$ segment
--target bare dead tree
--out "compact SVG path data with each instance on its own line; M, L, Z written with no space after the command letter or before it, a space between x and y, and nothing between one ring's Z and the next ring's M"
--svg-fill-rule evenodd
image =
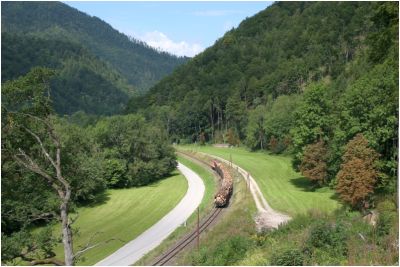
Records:
M53 146L53 151L46 147L41 137L31 130L24 126L19 126L25 131L31 135L39 146L42 154L52 167L52 171L47 170L47 168L43 167L22 149L18 148L12 156L17 163L27 169L43 177L48 183L57 193L61 201L60 208L60 214L62 230L62 239L65 257L63 262L54 258L55 254L51 254L50 257L43 259L33 259L27 255L37 249L35 245L30 247L24 252L20 254L20 257L31 265L41 265L45 264L64 265L70 266L75 264L78 259L87 251L103 244L106 244L114 240L124 241L119 239L113 238L97 243L93 243L93 238L101 232L96 232L89 240L87 244L74 254L73 247L73 241L71 225L74 223L78 216L74 219L69 219L69 204L71 197L71 187L69 183L62 174L61 157L61 144L60 139L50 121L50 118L43 119L26 113L17 113L20 115L27 116L44 124L48 136ZM44 213L36 216L31 220L37 220L55 217L53 213ZM51 157L52 154L56 156Z
M126 242L120 239L114 238L112 238L101 242L95 243L93 243L93 239L99 234L103 232L95 232L89 239L87 243L81 249L75 253L73 257L75 263L85 252L86 252L92 249L101 245L103 245L115 240L121 241L122 243Z
M25 131L31 135L39 146L45 158L52 165L53 172L48 171L37 163L32 156L28 155L23 149L19 148L16 151L12 156L15 161L22 166L46 179L49 184L57 193L61 201L60 208L60 214L62 230L62 240L64 248L65 260L65 265L74 265L74 258L71 225L68 215L69 211L69 204L71 197L71 187L68 181L64 177L62 173L61 160L61 144L60 140L48 118L44 119L25 113L24 115L34 119L44 124L47 133L55 151L50 152L48 148L46 148L41 138L31 130L23 126L21 126ZM51 153L56 156L52 158ZM34 265L32 261L30 262Z

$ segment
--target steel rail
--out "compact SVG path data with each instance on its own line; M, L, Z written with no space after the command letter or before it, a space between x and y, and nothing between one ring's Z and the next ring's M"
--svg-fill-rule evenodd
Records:
M164 254L151 265L155 266L162 266L165 264L186 247L197 237L197 229L194 229L194 230L176 245L166 253ZM213 212L207 217L207 219L202 222L199 228L199 233L201 233L208 228L208 227L218 216L222 210L222 209L218 208L214 208Z

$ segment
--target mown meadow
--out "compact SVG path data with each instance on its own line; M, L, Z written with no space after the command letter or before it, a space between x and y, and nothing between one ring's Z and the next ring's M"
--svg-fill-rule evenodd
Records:
M103 259L114 252L127 243L135 238L149 228L158 221L177 205L187 191L187 180L176 170L171 176L147 186L124 189L111 189L106 191L104 202L91 207L83 207L78 209L72 217L77 216L77 220L73 227L78 229L78 233L74 236L75 247L85 246L92 237L92 244L99 243L99 246L86 252L78 263L81 265L92 265ZM63 249L60 244L55 251L60 259L63 257ZM58 232L60 225L55 225L55 231Z
M209 146L193 146L180 146L179 149L211 154L228 160L232 159L233 162L248 171L255 179L268 202L273 208L291 215L304 214L310 209L314 209L326 212L332 212L341 206L336 199L334 191L328 188L314 188L311 182L304 177L299 173L293 170L290 157L278 155L272 155L265 152L251 152L244 148L220 148Z

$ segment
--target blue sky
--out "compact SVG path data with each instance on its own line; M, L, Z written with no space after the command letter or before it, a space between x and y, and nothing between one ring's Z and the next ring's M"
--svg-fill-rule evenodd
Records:
M193 56L210 46L228 30L239 25L242 20L255 14L269 6L272 2L167 2L99 2L95 1L85 2L76 1L78 2L65 1L64 3L90 15L99 17L121 32L141 40L156 48L181 56Z

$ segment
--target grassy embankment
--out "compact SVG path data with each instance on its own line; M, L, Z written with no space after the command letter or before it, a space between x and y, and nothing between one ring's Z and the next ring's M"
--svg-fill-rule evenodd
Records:
M180 162L198 174L202 178L205 185L205 193L199 208L201 218L207 214L213 207L213 198L216 191L217 186L217 182L215 178L210 169L191 160L190 160L183 156L178 156L178 161ZM197 213L193 213L187 221L186 228L185 226L181 226L178 228L165 240L156 248L152 251L147 254L134 265L150 265L154 260L157 257L167 250L171 246L176 242L183 236L191 231L195 228L196 224Z
M292 167L290 157L284 156L270 155L264 152L251 152L243 148L219 148L208 146L192 146L180 146L179 149L197 152L202 152L218 156L229 160L231 155L233 162L251 173L257 182L262 192L269 203L274 209L293 215L300 214L304 214L311 209L319 210L325 212L332 212L341 206L335 198L334 191L326 187L314 190L310 182L299 173L295 172Z
M78 262L79 265L92 265L114 252L128 242L132 240L154 224L176 206L185 194L187 190L187 180L176 170L172 176L147 186L127 189L107 190L107 199L101 204L91 207L85 207L77 209L79 216L73 226L79 230L79 235L74 235L74 246L76 251L81 246L85 245L92 236L97 232L99 232L93 240L94 243L108 240L113 238L118 240L114 240L90 250L84 254L84 259ZM56 248L57 258L63 258L63 251L61 245ZM60 227L56 227L57 235Z
M232 265L236 262L244 257L250 245L248 241L255 232L255 224L253 218L256 213L256 207L250 193L247 189L246 184L237 172L233 170L234 182L234 189L229 208L225 210L217 224L203 233L200 237L200 251L197 251L196 247L192 247L187 249L181 253L175 263L178 265Z
M288 157L249 152L244 149L237 149L189 146L179 148L208 153L228 159L231 155L234 162L250 172L259 184L267 199L274 208L291 214L293 218L289 223L275 231L256 233L251 224L254 212L247 212L253 203L251 198L247 198L247 203L240 197L236 197L231 215L227 216L202 239L202 247L199 253L195 251L187 252L178 262L183 265L315 265L398 265L398 213L395 201L389 199L378 203L377 209L380 216L376 228L365 222L361 213L337 208L341 207L334 198L334 191L327 189L321 189L313 191L311 185L297 173L293 171ZM235 186L235 194L241 193L240 184Z

